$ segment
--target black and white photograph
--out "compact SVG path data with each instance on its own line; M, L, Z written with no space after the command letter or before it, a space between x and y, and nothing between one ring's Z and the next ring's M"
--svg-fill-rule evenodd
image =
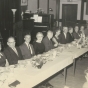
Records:
M0 88L88 88L88 0L0 0Z

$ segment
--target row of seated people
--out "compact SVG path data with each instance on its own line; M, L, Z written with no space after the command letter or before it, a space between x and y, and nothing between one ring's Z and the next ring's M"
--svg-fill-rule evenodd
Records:
M48 30L47 35L44 37L42 32L38 32L36 35L36 39L33 43L33 44L34 45L30 44L31 39L31 35L29 33L24 36L24 43L18 47L15 46L15 41L14 37L9 37L7 41L8 48L7 46L2 53L1 51L0 53L0 66L5 66L7 61L9 64L10 65L17 64L18 62L18 60L22 60L29 59L33 56L35 55L42 54L44 52L46 52L60 45L61 44L65 44L70 43L75 40L77 39L81 39L79 38L86 36L85 32L84 31L84 26L81 26L81 27L80 31L78 26L75 26L74 31L72 27L68 28L69 27L63 27L63 31L62 33L60 29L56 29L54 36L53 33L51 30ZM0 45L0 50L1 48L1 43Z

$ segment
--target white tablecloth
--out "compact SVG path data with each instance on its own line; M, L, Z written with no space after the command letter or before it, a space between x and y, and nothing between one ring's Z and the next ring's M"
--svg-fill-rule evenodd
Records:
M33 65L29 64L26 68L22 69L16 68L14 70L14 74L13 72L14 76L11 77L15 80L19 80L21 83L15 88L31 88L36 85L42 82L43 81L56 73L69 65L72 64L73 60L72 61L72 56L68 57L68 55L63 55L65 56L61 56L57 57L52 61L47 62L41 69L38 69L31 66ZM7 88L8 82L7 84L8 80L7 79L7 81L3 88Z
M28 64L26 68L15 68L13 74L15 75L10 75L9 77L5 82L2 88L10 88L6 86L8 86L8 79L14 78L13 79L13 80L17 80L21 82L20 83L17 87L16 85L16 88L31 88L35 86L45 80L61 70L73 63L73 59L77 58L78 57L88 51L87 48L84 48L78 49L75 47L70 47L72 48L64 49L60 55L55 58L54 59L53 61L49 61L45 64L43 66L41 69L39 69L32 67L31 63Z
M63 50L64 51L60 54L62 55L66 55L73 56L73 59L77 58L82 55L88 51L88 48L82 48L78 49L78 48L73 46L73 47Z

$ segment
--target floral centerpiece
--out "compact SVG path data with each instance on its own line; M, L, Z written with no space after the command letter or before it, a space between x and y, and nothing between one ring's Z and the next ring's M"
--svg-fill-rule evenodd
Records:
M41 68L43 65L43 58L42 60L41 55L37 55L39 56L35 56L31 59L31 63L33 67Z
M55 58L60 52L61 51L57 51L60 49L53 49L49 51L40 55L35 56L31 59L31 63L33 67L40 68L47 62L49 61L53 61ZM59 53L58 54L58 52L59 52Z

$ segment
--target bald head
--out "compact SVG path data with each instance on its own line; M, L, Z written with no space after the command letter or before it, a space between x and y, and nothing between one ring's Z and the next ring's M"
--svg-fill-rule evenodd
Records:
M47 33L47 36L50 40L53 36L53 32L49 30Z
M80 27L80 31L83 32L85 28L83 25Z
M7 41L7 45L12 48L16 47L15 46L15 41L14 37L9 37Z
M63 27L63 32L66 33L68 32L68 27Z
M31 40L31 35L30 34L26 34L24 37L25 42L29 44Z
M77 34L79 30L79 27L77 26L75 26L74 30Z
M14 41L15 41L14 37L9 37L7 40L7 42Z

